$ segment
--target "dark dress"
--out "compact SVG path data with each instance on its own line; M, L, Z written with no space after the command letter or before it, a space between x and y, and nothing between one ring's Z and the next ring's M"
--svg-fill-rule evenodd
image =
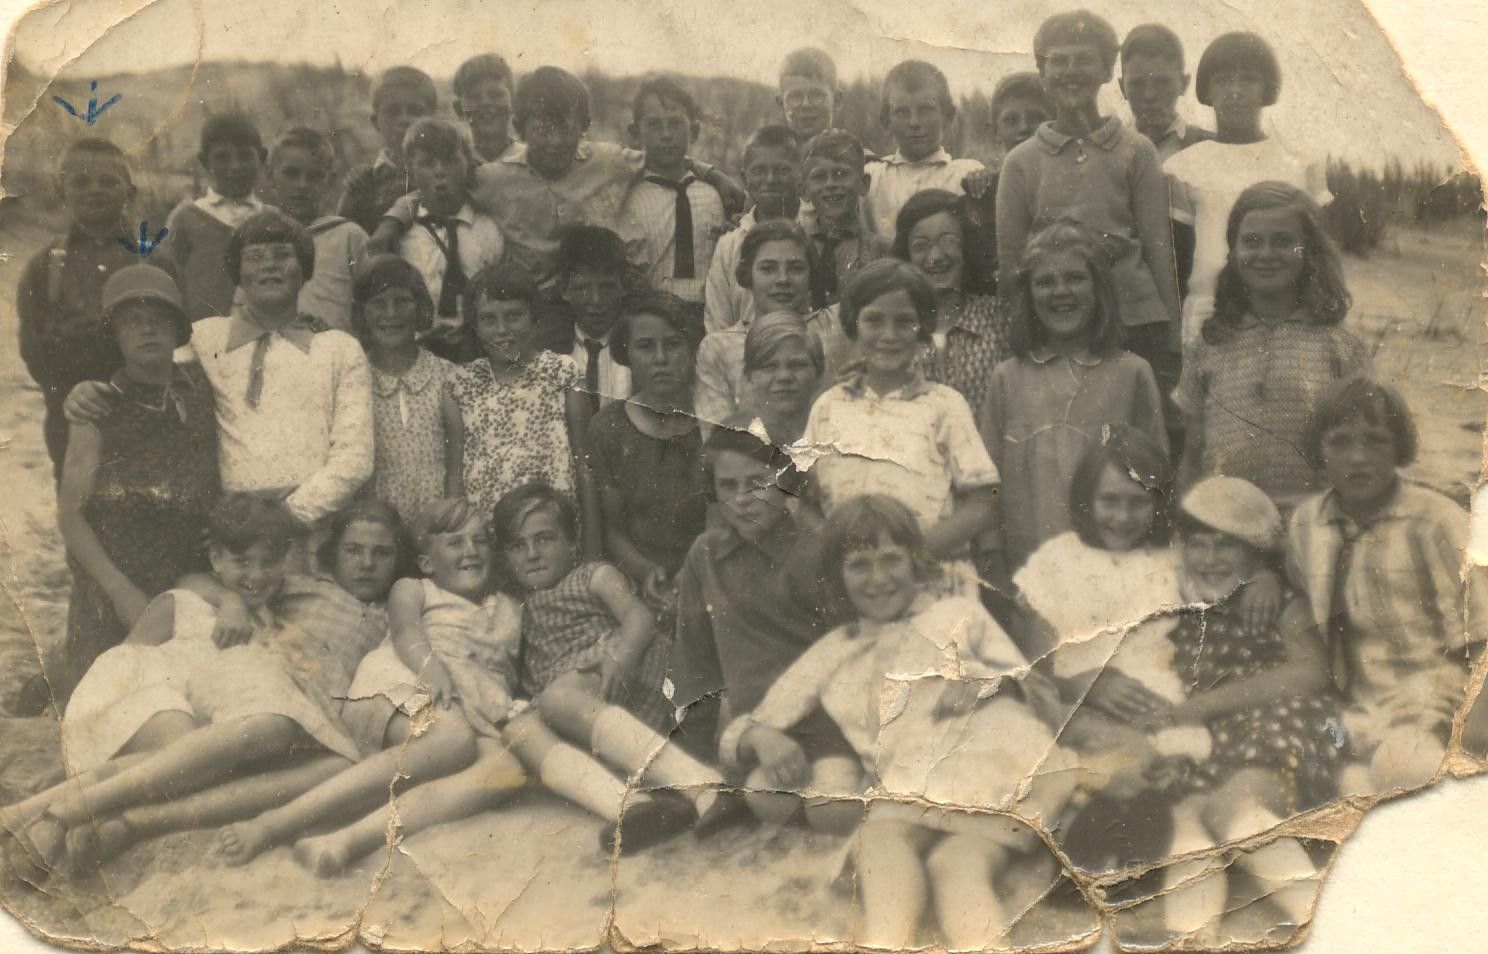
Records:
M1331 742L1329 723L1336 724L1338 709L1324 694L1288 697L1261 706L1241 709L1213 718L1206 723L1214 742L1211 756L1185 773L1174 794L1186 794L1215 788L1241 769L1252 767L1275 771L1287 784L1284 794L1289 812L1307 810L1330 798L1341 753ZM1287 650L1280 628L1274 624L1259 630L1246 626L1233 597L1208 609L1184 609L1168 637L1176 648L1176 672L1190 695L1240 680L1287 662Z
M204 537L207 514L220 492L214 394L197 364L177 366L168 391L141 385L119 373L111 380L117 392L112 413L97 423L102 443L93 491L82 513L111 560L132 583L151 598L173 587L182 574L207 568ZM67 637L56 660L47 665L48 678L60 708L85 671L102 652L122 642L129 629L117 616L103 588L75 562L70 560L74 580L69 607Z
M642 554L673 576L680 568L692 543L705 529L708 496L701 459L701 435L696 426L680 436L661 440L640 432L626 414L626 402L616 401L599 411L591 421L588 434L589 463L597 488L617 490L624 501L624 531Z

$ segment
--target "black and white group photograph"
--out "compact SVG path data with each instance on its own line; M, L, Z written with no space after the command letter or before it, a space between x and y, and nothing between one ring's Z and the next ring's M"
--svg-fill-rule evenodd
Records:
M17 22L4 63L0 235L0 906L51 943L110 948L265 950L304 945L422 950L1088 950L1104 935L1121 950L1281 949L1304 940L1330 869L1367 811L1488 760L1488 707L1475 706L1488 634L1488 571L1468 559L1469 505L1485 468L1483 185L1361 0L1220 0L748 3L427 0L311 7L198 0L38 5ZM113 19L86 44L66 38L93 15Z

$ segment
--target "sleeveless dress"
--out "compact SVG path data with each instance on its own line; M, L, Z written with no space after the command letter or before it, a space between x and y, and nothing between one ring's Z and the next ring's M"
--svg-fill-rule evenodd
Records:
M608 564L587 562L579 564L553 588L528 594L523 609L521 665L520 669L522 690L534 698L559 677L571 671L597 672L611 650L610 643L618 636L619 624L589 589L595 572ZM634 670L631 681L637 693L626 701L626 707L655 727L670 726L674 719L672 707L660 692L667 665L669 640L659 632Z

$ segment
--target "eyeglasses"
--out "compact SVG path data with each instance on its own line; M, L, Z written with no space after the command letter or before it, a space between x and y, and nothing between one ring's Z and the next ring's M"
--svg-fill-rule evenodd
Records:
M946 233L934 239L926 238L919 238L911 241L908 246L909 251L912 255L921 256L929 254L934 248L949 254L959 253L963 247L963 240L961 236L951 233Z
M829 93L822 89L811 89L807 90L793 90L785 94L782 98L785 105L792 108L808 105L818 107L825 105L829 97Z

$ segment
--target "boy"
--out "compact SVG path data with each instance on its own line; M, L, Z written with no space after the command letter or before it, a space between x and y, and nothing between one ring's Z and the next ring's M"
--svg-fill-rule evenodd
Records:
M591 121L589 91L577 77L557 67L543 66L521 79L514 100L514 127L525 142L498 161L479 167L470 192L473 205L495 217L509 246L513 263L527 269L544 288L553 284L560 227L583 222L615 230L628 191L645 173L645 156L640 152L612 144L583 141ZM398 236L412 224L412 201L397 202L373 235L374 247L394 247ZM689 160L689 169L719 190L727 208L743 199L739 187L712 167Z
M991 174L975 159L953 159L943 146L943 136L957 113L946 78L939 69L924 61L908 60L893 67L884 81L879 119L893 136L898 150L870 166L871 181L867 196L868 224L890 244L894 239L897 214L909 197L924 189L937 188L981 197L991 184Z
M814 48L801 48L787 55L781 66L776 102L781 108L785 123L803 142L834 126L835 113L841 104L841 91L834 62L824 51Z
M1104 236L1128 350L1149 361L1163 395L1171 392L1178 380L1178 289L1168 214L1168 187L1151 142L1126 128L1117 117L1101 117L1096 101L1101 87L1112 78L1118 53L1116 34L1107 22L1085 10L1051 16L1040 26L1033 43L1039 74L1055 110L1055 119L1010 153L1003 164L995 200L1001 294L1008 299L1016 285L1013 277L1035 223L1069 217Z
M303 226L272 208L253 217L235 230L224 254L230 277L243 291L243 307L230 316L214 316L197 322L183 355L200 363L214 394L219 437L219 459L224 492L282 498L287 511L305 528L314 528L350 501L371 475L373 459L370 370L361 345L348 334L327 328L316 319L298 314L298 296L305 279L314 273L314 244ZM90 381L75 387L65 410L72 420L93 421L109 414L113 391L107 383Z
M1053 111L1038 75L1031 72L1016 72L1002 78L995 87L990 106L994 137L1003 156L1031 137L1041 125L1052 117Z
M801 189L804 200L798 220L816 247L819 264L813 284L813 306L821 309L837 302L841 286L853 272L870 262L890 255L890 247L866 225L861 203L867 192L869 179L865 171L865 151L855 136L842 130L830 129L813 137L805 146L801 166Z
M610 334L616 324L625 293L635 283L625 244L613 231L592 225L578 225L565 230L559 241L557 258L559 306L544 318L543 345L553 352L571 356L584 383L584 393L589 396L594 410L631 395L630 368L615 361L610 348Z
M466 334L459 300L469 278L502 258L506 246L500 230L491 218L473 209L467 188L475 162L470 142L452 121L425 117L416 121L406 132L402 153L418 195L413 227L402 236L397 253L419 271L436 307L432 327L422 335L422 344L434 354L459 364L477 357Z
M308 230L315 245L316 269L299 294L299 312L313 316L333 329L351 331L352 277L356 266L365 259L367 234L359 225L339 216L320 214L333 179L334 157L329 140L321 132L302 126L289 129L277 139L269 151L268 180L275 205Z
M752 136L744 149L743 174L751 205L734 229L719 238L708 273L705 293L704 324L709 333L733 326L753 313L753 295L739 284L737 274L744 237L757 222L773 219L795 219L799 212L799 142L791 128L777 124L764 126Z
M684 86L669 77L655 77L643 82L634 99L630 136L645 154L645 177L631 188L622 211L620 233L625 238L633 260L644 270L653 287L675 295L695 308L695 318L702 318L704 280L724 223L724 207L716 189L693 176L688 168L687 151L699 132L698 107Z
M481 54L466 60L458 68L453 81L455 114L470 127L477 160L482 163L499 161L514 147L510 129L514 78L510 67L503 57L493 54Z
M174 265L189 317L193 320L230 313L234 303L235 288L222 259L235 229L267 206L253 194L266 153L258 130L248 115L236 112L210 115L203 126L198 160L211 182L204 197L184 200L171 212L165 224L170 233L164 247Z
M382 138L382 147L372 164L353 167L347 174L337 214L354 221L370 234L390 205L412 189L410 178L403 164L402 144L408 129L417 119L434 114L437 107L437 93L432 79L422 71L410 66L397 66L385 72L373 92L371 122Z
M1177 102L1189 87L1190 77L1185 71L1185 57L1181 42L1174 32L1160 24L1143 24L1132 29L1123 42L1120 53L1121 75L1118 86L1131 108L1137 130L1154 144L1161 163L1194 143L1214 139L1214 133L1186 123L1177 113Z
M102 138L85 138L72 143L62 155L56 186L69 223L66 233L56 237L27 263L17 291L20 354L29 374L41 389L45 407L43 434L55 479L59 479L69 429L61 408L71 388L83 380L108 381L121 362L112 337L101 330L102 288L111 274L140 260L119 242L133 230L124 222L124 208L136 193L123 151Z
M1331 488L1303 502L1292 515L1288 539L1288 566L1293 582L1307 594L1316 624L1327 636L1333 680L1348 706L1343 713L1352 755L1366 763L1343 773L1344 793L1379 793L1421 785L1441 767L1456 710L1462 705L1471 665L1485 643L1483 573L1475 566L1462 578L1469 516L1447 497L1405 480L1398 471L1414 462L1419 440L1409 410L1394 388L1359 377L1339 381L1321 396L1306 433L1304 450Z

